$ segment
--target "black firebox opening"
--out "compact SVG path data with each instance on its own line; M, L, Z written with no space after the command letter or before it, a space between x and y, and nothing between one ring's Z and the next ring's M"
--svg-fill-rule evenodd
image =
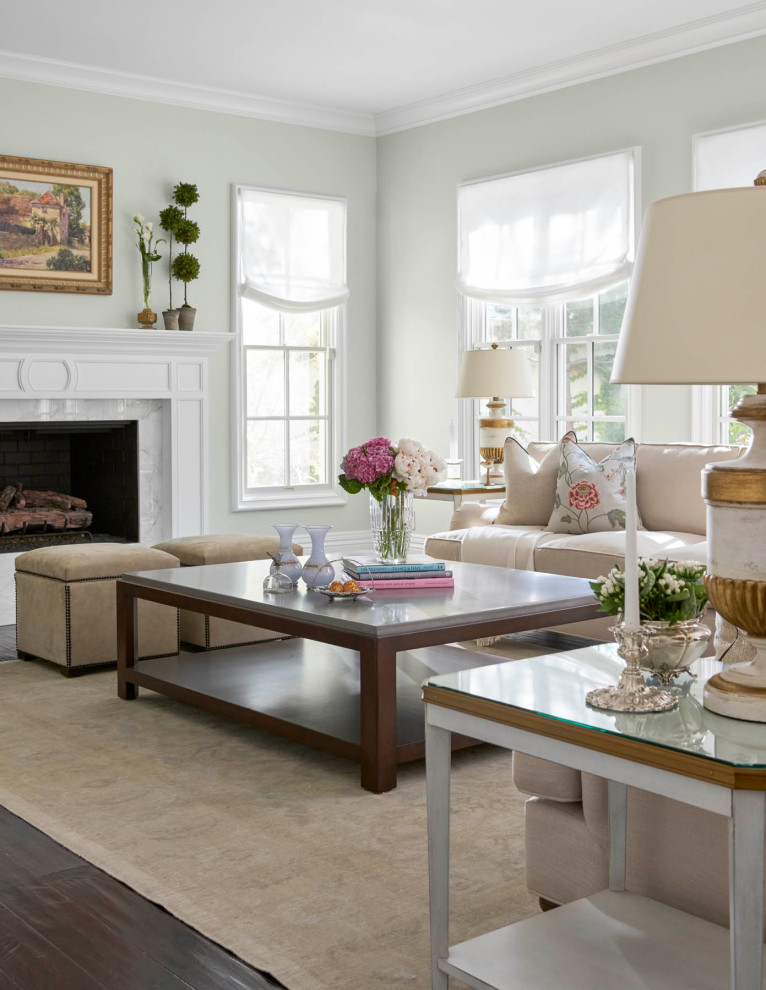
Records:
M0 488L21 483L24 489L52 491L84 499L93 515L91 530L95 539L135 542L139 539L138 423L134 421L86 421L88 422L0 423Z

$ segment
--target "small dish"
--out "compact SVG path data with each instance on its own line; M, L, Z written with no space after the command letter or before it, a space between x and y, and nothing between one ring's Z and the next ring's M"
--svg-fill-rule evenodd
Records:
M370 586L360 586L359 591L331 591L329 586L318 586L312 589L319 592L332 600L346 600L350 599L354 600L375 590Z

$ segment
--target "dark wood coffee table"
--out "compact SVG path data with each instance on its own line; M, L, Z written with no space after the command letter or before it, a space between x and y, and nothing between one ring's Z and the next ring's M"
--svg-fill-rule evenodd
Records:
M142 572L125 575L117 582L118 664L118 693L125 701L137 698L139 685L361 763L361 786L378 794L396 787L396 764L422 758L425 753L423 711L416 707L397 723L397 653L477 638L535 629L591 618L600 613L596 600L584 579L486 566L449 562L455 576L455 589L376 591L368 600L332 602L302 584L291 594L265 595L261 587L270 562L255 561ZM138 598L265 628L322 644L278 642L202 654L138 661L136 655L136 607ZM314 676L314 692L304 690L306 679ZM474 744L471 740L457 738L455 747Z

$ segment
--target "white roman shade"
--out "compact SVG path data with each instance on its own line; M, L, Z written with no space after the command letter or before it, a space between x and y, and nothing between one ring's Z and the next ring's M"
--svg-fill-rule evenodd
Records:
M631 275L634 239L634 156L632 150L605 156L460 186L458 191L459 247L458 289L464 295L486 301L526 304L590 294Z
M766 123L748 127L708 134L698 135L694 137L694 190L699 191L737 187L752 186L755 178L766 166Z
M241 265L240 291L244 297L278 310L298 312L328 309L343 304L350 294L346 282L346 205L344 200L253 189L240 189Z

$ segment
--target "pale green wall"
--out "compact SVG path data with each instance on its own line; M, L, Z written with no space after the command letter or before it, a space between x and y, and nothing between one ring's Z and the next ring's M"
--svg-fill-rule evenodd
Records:
M348 279L351 290L348 312L349 407L355 411L348 424L348 441L358 443L375 434L375 301L376 168L374 139L142 101L0 79L0 145L4 154L110 166L114 169L114 293L108 297L0 291L0 323L114 327L135 327L135 315L142 306L140 258L131 233L131 217L138 211L150 220L166 203L176 181L197 182L201 198L193 213L203 232L195 250L202 264L202 278L190 287L190 303L197 306L197 328L207 332L230 330L230 184L236 182L346 197L348 201ZM275 513L230 511L229 470L229 355L225 352L213 360L211 416L211 531L268 531L270 521L282 518L332 522L338 529L361 529L368 525L367 505L362 498L350 499L348 507ZM162 261L155 268L153 307L157 312L168 306Z
M449 420L457 415L453 394L457 362L456 229L456 189L459 182L637 145L642 149L642 205L657 198L690 189L692 133L766 119L764 76L766 38L760 38L384 137L377 142L369 138L0 79L0 143L5 154L111 165L115 171L115 291L107 298L0 291L0 323L117 327L131 325L141 302L139 256L130 236L130 218L137 211L149 217L166 203L170 188L178 180L198 182L202 198L194 213L204 232L198 246L204 274L193 290L200 330L229 330L230 292L230 183L237 182L345 196L349 204L349 443L356 443L379 432L413 436L442 451L447 451ZM265 531L278 514L229 512L229 382L227 357L214 361L211 433L213 488L210 528L223 531ZM690 406L687 388L644 388L643 440L683 439L689 436ZM346 508L289 512L310 522L322 518L345 530L367 527L365 500L353 497ZM418 529L422 532L447 527L448 503L418 503ZM378 328L376 348L376 219L378 263ZM164 306L164 295L158 280L154 309Z
M461 182L635 146L642 148L642 207L656 199L691 190L691 140L694 133L766 119L766 37L748 41L383 137L378 141L378 302L379 428L389 436L411 435L444 452L448 447L448 422L458 414L454 391L457 363L456 226L456 188ZM643 388L642 440L651 441L685 440L690 437L690 389L654 386ZM418 505L418 531L426 532L447 527L450 509L447 502Z

